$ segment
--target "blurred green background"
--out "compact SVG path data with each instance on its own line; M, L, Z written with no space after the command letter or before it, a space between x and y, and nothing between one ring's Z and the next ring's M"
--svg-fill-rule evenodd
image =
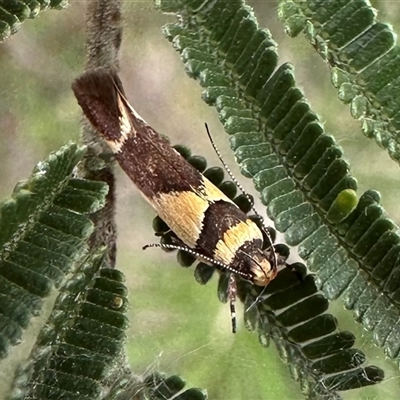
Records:
M192 270L178 267L174 256L155 249L142 252L142 246L155 241L151 227L154 213L123 174L118 170L118 206L117 219L119 236L118 266L126 275L131 294L131 325L127 346L132 368L138 374L156 370L180 374L188 380L188 385L207 388L211 399L219 400L264 399L303 399L298 386L291 378L287 368L279 359L273 344L267 349L261 348L255 335L245 330L240 319L238 335L231 335L228 306L219 303L216 296L216 279L203 288L194 281ZM0 46L0 199L8 196L17 181L27 177L35 164L70 139L79 139L81 112L70 89L71 81L83 71L85 60L85 22L86 2L70 0L70 6L64 11L46 11L36 20L25 22L19 32ZM160 27L174 18L155 11L151 0L141 1L124 1L124 33L121 54L121 76L129 99L138 112L158 131L169 136L172 142L190 145L194 153L205 155L211 165L219 165L204 131L204 121L209 124L214 138L225 159L247 189L254 193L250 182L240 178L227 145L227 138L214 110L200 100L200 85L185 75L179 56L161 33ZM248 1L254 8L261 27L270 29L279 46L280 62L289 61L295 65L297 81L325 125L327 131L335 136L344 149L360 187L360 192L373 187L382 193L384 207L396 222L400 223L400 176L398 167L374 142L363 137L358 123L351 118L348 107L340 103L330 82L328 68L303 38L291 39L286 36L276 14L277 1ZM379 386L343 393L345 399L400 399L400 374L398 368L384 358L383 353L370 344L368 333L353 322L350 312L344 310L339 299L331 308L339 319L341 329L350 329L361 338L356 344L369 354L369 362L380 365L388 373L385 381ZM373 1L381 21L391 22L399 32L400 1Z

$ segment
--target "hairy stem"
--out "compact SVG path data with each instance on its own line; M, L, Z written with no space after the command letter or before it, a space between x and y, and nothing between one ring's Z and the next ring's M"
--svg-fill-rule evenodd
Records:
M116 241L115 204L115 177L112 169L114 161L111 152L106 144L100 139L85 117L82 124L82 142L88 146L88 152L82 166L81 173L86 179L105 181L109 186L106 206L100 211L92 216L95 227L95 231L91 238L90 246L95 249L105 244L108 248L108 256L110 265L115 266L116 254ZM87 56L86 69L102 67L118 70L119 64L119 52L122 34L121 19L121 0L92 0L88 2L87 17Z

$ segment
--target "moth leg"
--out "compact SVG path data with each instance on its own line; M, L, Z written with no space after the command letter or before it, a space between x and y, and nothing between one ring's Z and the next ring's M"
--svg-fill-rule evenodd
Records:
M235 306L236 302L237 290L237 286L235 277L233 273L231 273L229 277L228 292L228 296L230 304L231 323L232 325L232 333L236 333L236 311Z

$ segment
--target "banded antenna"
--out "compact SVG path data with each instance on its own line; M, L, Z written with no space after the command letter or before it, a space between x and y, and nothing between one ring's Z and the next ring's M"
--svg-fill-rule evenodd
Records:
M153 244L150 244L143 246L142 250L146 250L148 248L162 248L174 250L180 250L188 253L194 256L211 264L215 267L219 267L221 270L226 271L242 276L245 280L251 281L252 276L243 272L239 271L216 260L212 258L195 251L189 247L171 244L164 244L157 243Z

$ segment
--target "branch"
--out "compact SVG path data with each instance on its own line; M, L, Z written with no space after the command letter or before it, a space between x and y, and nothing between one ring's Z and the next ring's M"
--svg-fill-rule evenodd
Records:
M106 182L110 188L105 207L92 217L95 227L95 231L91 238L90 247L96 249L106 245L109 250L108 256L111 265L115 266L116 256L115 190L115 177L113 171L114 162L112 153L106 143L100 139L87 120L83 117L82 141L88 145L88 153L81 166L81 175L88 179ZM92 0L88 2L87 19L87 58L86 69L101 67L118 69L119 61L119 51L122 37L121 16L121 0Z

